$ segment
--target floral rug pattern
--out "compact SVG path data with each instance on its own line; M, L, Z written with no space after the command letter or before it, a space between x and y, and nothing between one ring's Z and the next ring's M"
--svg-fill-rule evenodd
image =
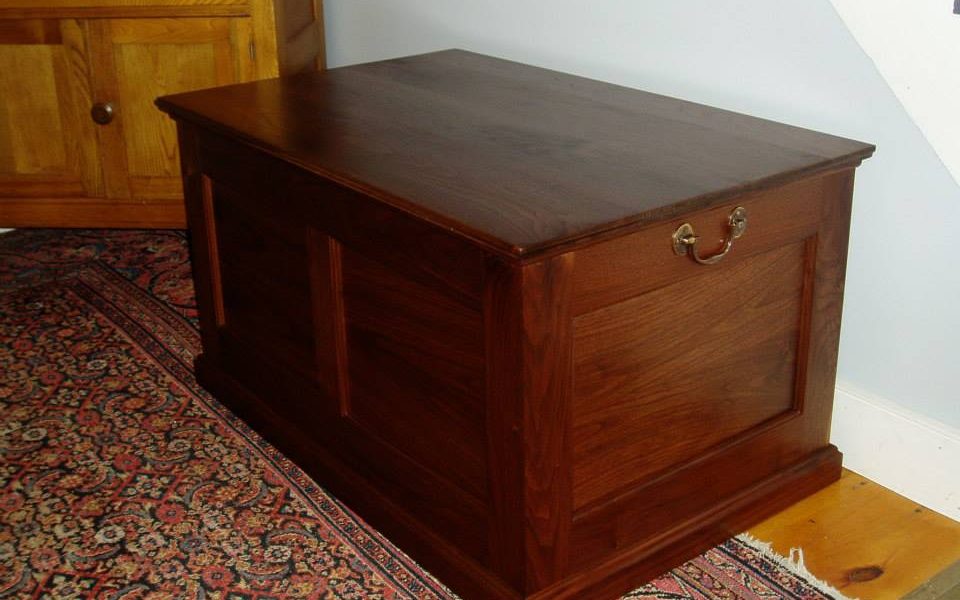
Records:
M185 233L177 231L21 231L0 234L0 598L137 600L174 598L224 600L371 598L449 599L455 596L308 477L196 384L191 365L199 344ZM780 568L747 543L734 538L628 595L628 599L831 598L799 577Z

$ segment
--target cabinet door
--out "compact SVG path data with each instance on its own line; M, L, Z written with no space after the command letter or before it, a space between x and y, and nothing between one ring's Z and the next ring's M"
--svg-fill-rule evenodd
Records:
M175 124L154 106L155 98L162 95L229 84L252 79L254 70L250 47L251 29L248 18L163 18L159 19L122 19L90 21L94 90L95 102L110 104L114 112L114 120L98 129L107 192L110 197L144 200L179 199L182 195Z
M24 20L0 20L0 198L40 198L98 196L103 190L95 143L94 126L89 115L90 95L86 37L81 23L74 20L30 19Z

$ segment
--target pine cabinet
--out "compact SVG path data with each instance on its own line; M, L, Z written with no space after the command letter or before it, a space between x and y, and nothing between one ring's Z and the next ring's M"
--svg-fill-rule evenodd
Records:
M152 104L158 96L322 68L324 62L321 0L102 0L90 3L73 0L0 0L0 227L182 227L185 223L175 124Z

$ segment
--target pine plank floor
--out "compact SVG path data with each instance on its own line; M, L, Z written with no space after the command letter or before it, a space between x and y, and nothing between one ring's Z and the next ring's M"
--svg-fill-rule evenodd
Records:
M960 598L952 582L960 566L960 523L925 508L851 471L845 470L841 480L751 529L749 533L758 539L772 543L774 550L786 557L796 546L803 549L806 567L816 576L828 582L847 596L864 600L892 600L922 593L925 600Z

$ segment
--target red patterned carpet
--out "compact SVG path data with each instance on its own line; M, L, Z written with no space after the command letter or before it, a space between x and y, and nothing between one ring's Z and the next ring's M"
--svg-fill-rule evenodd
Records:
M199 346L185 236L182 232L35 231L0 234L0 598L195 599L454 598L452 594L233 416L195 383L191 361ZM746 598L832 598L739 540L731 540L631 594L629 598L693 599Z

